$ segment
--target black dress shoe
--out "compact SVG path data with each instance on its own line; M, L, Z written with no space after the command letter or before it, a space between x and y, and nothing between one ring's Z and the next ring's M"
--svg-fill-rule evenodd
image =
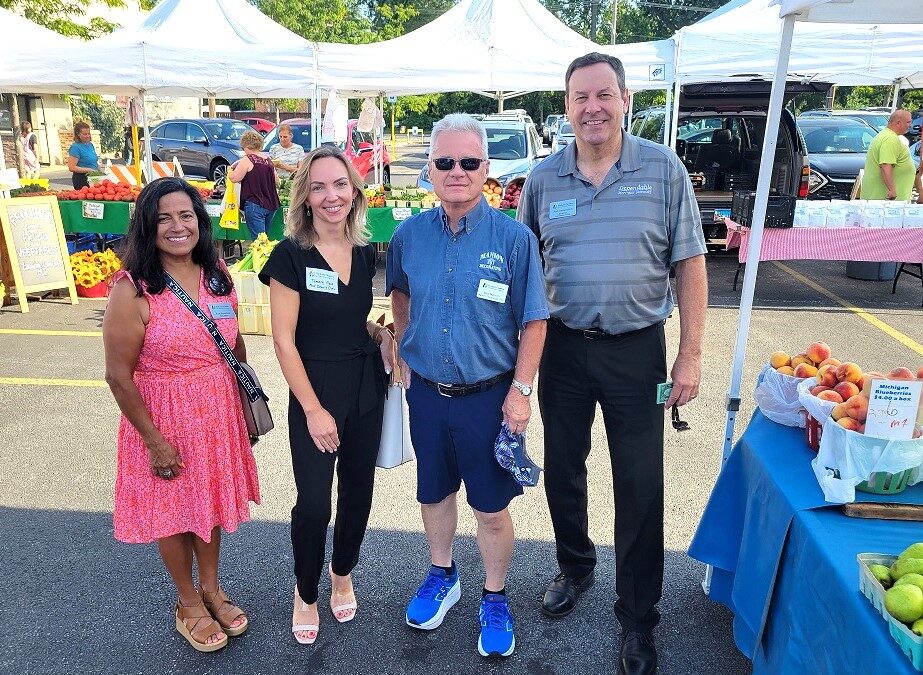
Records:
M628 630L624 632L621 645L618 671L619 675L653 675L657 669L657 652L651 634Z
M548 586L544 594L541 605L545 615L554 618L564 617L575 609L579 596L592 585L595 577L592 571L581 579L575 579L563 573L559 574Z

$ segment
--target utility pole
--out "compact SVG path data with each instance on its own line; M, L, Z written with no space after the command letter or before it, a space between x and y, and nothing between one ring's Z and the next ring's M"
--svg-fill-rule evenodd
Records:
M599 4L599 0L591 0L590 29L590 34L589 39L594 42L596 41L597 29L598 16Z
M617 22L618 0L613 0L612 3L611 35L611 44L615 45L617 41Z

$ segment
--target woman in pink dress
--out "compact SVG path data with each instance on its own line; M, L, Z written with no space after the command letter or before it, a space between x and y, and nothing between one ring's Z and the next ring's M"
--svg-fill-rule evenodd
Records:
M250 624L244 611L232 603L219 585L218 565L221 529L231 532L250 518L249 502L260 503L257 474L235 376L203 324L164 284L167 272L213 321L240 362L247 360L236 317L236 297L229 274L213 245L211 221L198 192L181 178L163 178L154 181L140 193L123 250L124 270L115 277L103 323L107 381L122 412L119 433L114 515L115 539L129 543L156 543L179 594L175 609L176 628L198 651L214 651L227 645L228 637L242 634ZM198 564L198 588L192 578L193 559Z

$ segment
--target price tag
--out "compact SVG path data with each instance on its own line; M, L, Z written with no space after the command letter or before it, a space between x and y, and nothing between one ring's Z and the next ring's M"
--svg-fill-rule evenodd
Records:
M408 207L398 207L392 209L392 215L395 221L402 221L408 218L412 215L412 209Z
M129 209L129 221L131 221L132 220L135 209L135 202L130 202L128 203Z
M216 218L220 218L223 212L222 204L218 204L206 203L205 206L207 214L211 217Z
M878 438L907 440L912 438L918 411L923 381L909 380L873 380L870 395L865 431L865 435Z
M82 214L84 218L102 220L104 217L105 205L100 202L96 202L84 201L82 204Z

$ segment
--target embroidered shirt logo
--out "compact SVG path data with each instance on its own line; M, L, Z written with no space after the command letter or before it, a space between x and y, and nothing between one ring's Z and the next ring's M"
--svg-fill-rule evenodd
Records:
M619 186L618 193L621 196L653 195L653 185L641 183L636 185L623 185Z
M481 254L479 266L480 269L486 269L498 272L502 271L502 267L505 263L504 257L500 254L496 252L485 252Z

